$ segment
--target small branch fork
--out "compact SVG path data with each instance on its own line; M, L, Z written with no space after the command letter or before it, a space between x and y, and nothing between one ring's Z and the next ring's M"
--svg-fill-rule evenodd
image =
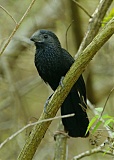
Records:
M71 0L76 3L76 5L82 9L91 19L92 17L89 13L80 3L75 0Z
M14 21L16 25L14 29L7 40L7 41L1 50L0 54L1 56L10 42L12 38L22 23L23 21L26 17L30 11L32 7L36 0L32 0L32 1L27 9L22 17L18 23L16 21L12 16L5 8L0 5L0 9L1 7L11 18L12 20L13 18L13 22Z
M112 151L108 151L103 149L105 145L104 143L98 147L84 152L72 158L74 159L71 160L78 160L91 155L97 153L101 153L109 155L114 156L114 153L110 152Z
M15 19L13 17L4 7L0 5L0 8L5 11L14 22L17 26L17 23Z

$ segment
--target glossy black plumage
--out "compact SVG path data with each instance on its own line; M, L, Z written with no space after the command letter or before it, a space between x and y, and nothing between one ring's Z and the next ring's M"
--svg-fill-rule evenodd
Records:
M71 66L74 62L73 58L66 50L62 48L60 43L57 37L53 32L46 30L39 30L32 35L31 40L34 41L36 47L35 60L35 65L37 69L39 74L44 81L49 84L54 91L55 91L59 84L62 76L66 76L65 75ZM75 116L68 118L66 118L62 119L63 124L66 132L68 132L68 135L72 137L85 137L85 131L86 132L89 121L86 112L86 93L85 84L83 79L82 74L74 85L71 90L61 107L61 114L64 115L72 113L75 113ZM89 132L88 134L86 136L88 136Z

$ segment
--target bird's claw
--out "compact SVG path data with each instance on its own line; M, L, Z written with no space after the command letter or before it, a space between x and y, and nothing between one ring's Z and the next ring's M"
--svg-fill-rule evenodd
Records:
M70 138L70 136L68 135L69 134L63 131L56 131L54 134L54 139L56 142L56 136L60 134L67 138Z
M49 96L46 101L44 105L44 113L48 114L47 113L47 106L53 94Z
M60 80L59 85L62 87L64 87L63 81L64 77L63 75Z

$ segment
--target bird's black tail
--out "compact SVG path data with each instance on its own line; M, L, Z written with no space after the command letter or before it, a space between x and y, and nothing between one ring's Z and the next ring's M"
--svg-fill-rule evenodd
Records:
M79 87L77 86L85 87L80 85L82 84L79 83L81 83L80 78L74 86L73 86L71 90L61 107L61 115L65 115L75 113L75 116L67 118L63 118L62 121L66 132L68 132L68 135L72 137L87 137L89 134L89 132L85 135L89 122L86 111L86 101L85 96L87 96L83 93L82 95L82 91L85 91L83 90Z

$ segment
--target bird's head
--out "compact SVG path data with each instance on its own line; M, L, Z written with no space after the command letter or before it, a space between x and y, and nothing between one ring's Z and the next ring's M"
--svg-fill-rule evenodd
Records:
M57 37L53 32L47 30L41 29L43 30L39 30L34 33L31 37L30 40L34 42L36 46L36 47L40 45L49 45L47 46L52 45L54 45L61 46L59 41Z

